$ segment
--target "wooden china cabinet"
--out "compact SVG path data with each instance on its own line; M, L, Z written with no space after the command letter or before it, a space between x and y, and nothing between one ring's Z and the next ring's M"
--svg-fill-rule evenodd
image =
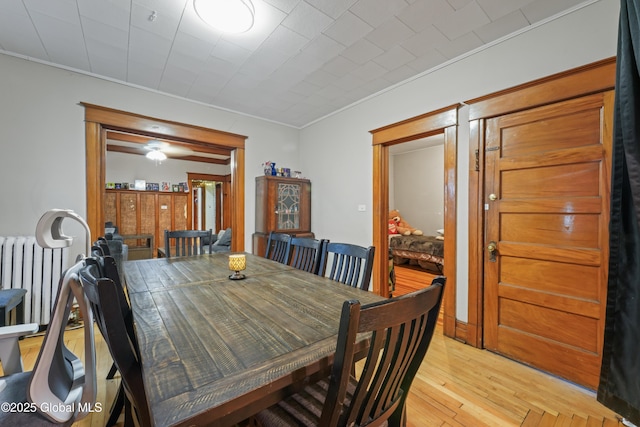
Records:
M123 236L130 249L131 259L135 259L137 248L146 253L156 254L158 247L164 247L164 230L186 230L191 228L191 210L189 206L189 193L124 190L107 189L104 196L105 204L105 221L110 221L118 226L119 234ZM147 235L154 237L145 241L139 235ZM148 248L151 241L155 247Z
M256 215L255 222L256 231L253 235L253 254L264 256L269 235L271 231L283 233L301 237L313 237L314 235L311 231L311 182L306 179L271 176L256 176L256 196L255 211Z

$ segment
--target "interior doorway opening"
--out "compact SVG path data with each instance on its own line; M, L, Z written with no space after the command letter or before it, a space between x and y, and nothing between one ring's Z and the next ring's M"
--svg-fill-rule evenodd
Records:
M87 194L87 222L93 235L98 236L104 234L105 179L106 137L108 130L117 130L153 138L169 138L173 141L180 141L187 144L189 148L195 151L203 147L208 150L223 148L229 155L229 163L231 172L225 185L230 202L226 204L228 212L225 224L229 224L234 230L231 242L231 251L244 251L244 188L245 136L187 124L174 122L83 103L85 111L86 174ZM188 203L186 208L191 210Z
M212 229L215 234L231 226L230 221L230 207L229 192L230 176L214 175L195 173L187 173L189 183L191 190L191 216L192 220L191 229L204 230Z
M389 196L389 162L391 146L441 134L444 140L444 257L446 261L443 272L447 279L443 304L443 331L446 336L452 337L456 335L456 211L457 138L458 110L459 104L445 108L370 131L373 136L373 244L377 249L374 263L373 280L374 292L384 296L389 295L388 282L389 269L388 256L389 247L388 228Z

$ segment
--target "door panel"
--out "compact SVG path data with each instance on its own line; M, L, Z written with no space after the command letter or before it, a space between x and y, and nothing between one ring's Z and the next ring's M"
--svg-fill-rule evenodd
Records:
M599 244L599 220L598 215L584 214L574 214L534 213L530 214L522 213L505 213L500 217L501 240L514 242L531 243L542 245L582 247L593 248Z
M603 134L604 126L603 118L612 113L610 93L602 93L486 120L485 147L486 243L495 242L496 252L485 251L484 271L485 295L485 347L494 351L592 388L598 385L604 323L608 253L608 205L610 138Z

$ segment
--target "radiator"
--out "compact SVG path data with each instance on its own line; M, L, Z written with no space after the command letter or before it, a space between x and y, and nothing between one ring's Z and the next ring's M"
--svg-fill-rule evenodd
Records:
M46 326L49 322L52 310L54 306L61 274L66 269L69 252L69 248L57 249L46 249L39 246L34 236L24 237L0 237L0 289L22 288L28 290L25 299L25 322L31 322Z

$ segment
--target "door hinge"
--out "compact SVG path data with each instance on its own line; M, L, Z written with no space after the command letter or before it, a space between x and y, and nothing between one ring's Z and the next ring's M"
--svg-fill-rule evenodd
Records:
M475 171L479 171L479 149L476 149L475 152Z

